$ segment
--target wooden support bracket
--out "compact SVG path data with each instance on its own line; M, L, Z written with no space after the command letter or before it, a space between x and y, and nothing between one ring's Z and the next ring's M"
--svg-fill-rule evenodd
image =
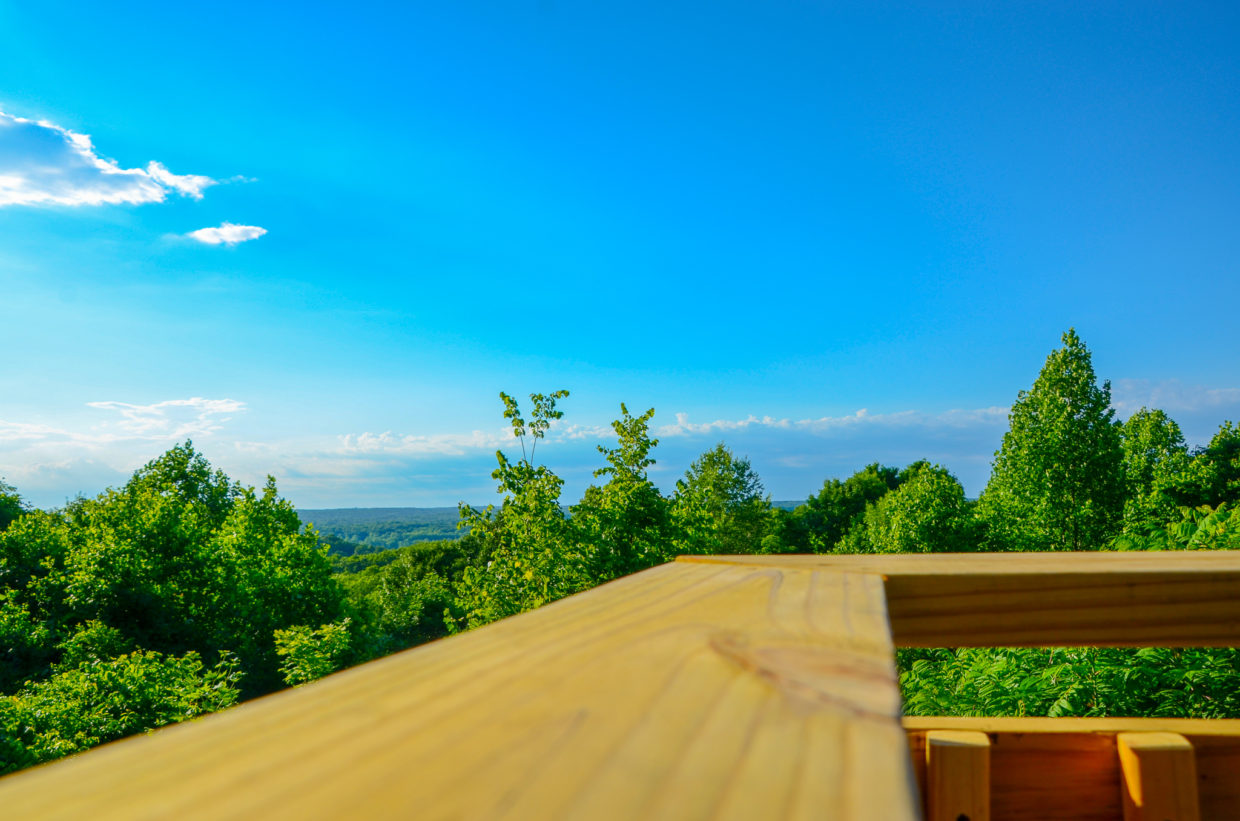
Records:
M990 821L990 739L984 732L942 730L926 732L927 779L926 814L928 821Z
M1196 766L1193 746L1183 735L1164 732L1122 733L1117 736L1117 747L1122 773L1121 790L1125 821L1200 821Z

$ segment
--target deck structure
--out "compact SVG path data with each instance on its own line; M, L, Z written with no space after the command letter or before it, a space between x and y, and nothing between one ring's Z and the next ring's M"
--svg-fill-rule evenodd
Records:
M735 819L1067 819L1187 821L1240 818L1240 720L902 718L893 654L895 646L1033 646L1037 645L1236 646L1240 643L1240 552L1166 553L692 557L648 570L488 627L391 656L209 717L114 743L73 758L0 779L0 818L103 818Z

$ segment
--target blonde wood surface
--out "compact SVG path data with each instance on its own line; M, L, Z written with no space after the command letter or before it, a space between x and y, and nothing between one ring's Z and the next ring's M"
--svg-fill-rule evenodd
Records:
M886 580L889 617L897 646L1043 646L1068 645L1161 646L1240 646L1240 551L1178 551L1174 552L1129 552L782 556L682 557L681 562L764 566L881 574Z
M926 759L925 791L926 821L990 821L990 740L986 734L977 732L940 730L927 732L925 739Z
M0 816L26 818L448 818L715 819L770 818L911 819L920 814L899 706L881 578L797 568L768 568L680 563L655 568L495 625L396 655L197 721L110 745L60 763L0 779Z
M1121 796L1123 801L1125 821L1200 821L1195 760L1193 745L1182 735L1164 732L1122 733L1117 736L1117 746L1122 774Z

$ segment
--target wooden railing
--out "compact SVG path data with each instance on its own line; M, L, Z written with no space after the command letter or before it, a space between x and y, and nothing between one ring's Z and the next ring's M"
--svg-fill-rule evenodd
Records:
M1199 553L693 557L645 571L494 625L389 657L203 719L112 744L71 759L0 779L0 818L288 818L877 819L1159 819L1240 819L1240 720L901 718L893 646L1004 646L1021 645L1236 646L1240 637L1240 552Z

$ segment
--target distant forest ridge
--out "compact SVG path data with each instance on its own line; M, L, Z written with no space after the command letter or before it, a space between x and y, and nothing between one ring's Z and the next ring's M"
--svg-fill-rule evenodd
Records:
M313 525L334 555L350 556L397 548L422 542L459 538L467 531L458 530L459 513L457 507L368 508L304 509L297 512L303 524Z
M329 547L332 555L345 556L359 555L397 548L423 542L461 538L469 529L458 530L459 513L456 507L378 507L366 508L302 509L297 512L304 524L312 524ZM803 501L772 501L772 507L790 511L801 505Z

